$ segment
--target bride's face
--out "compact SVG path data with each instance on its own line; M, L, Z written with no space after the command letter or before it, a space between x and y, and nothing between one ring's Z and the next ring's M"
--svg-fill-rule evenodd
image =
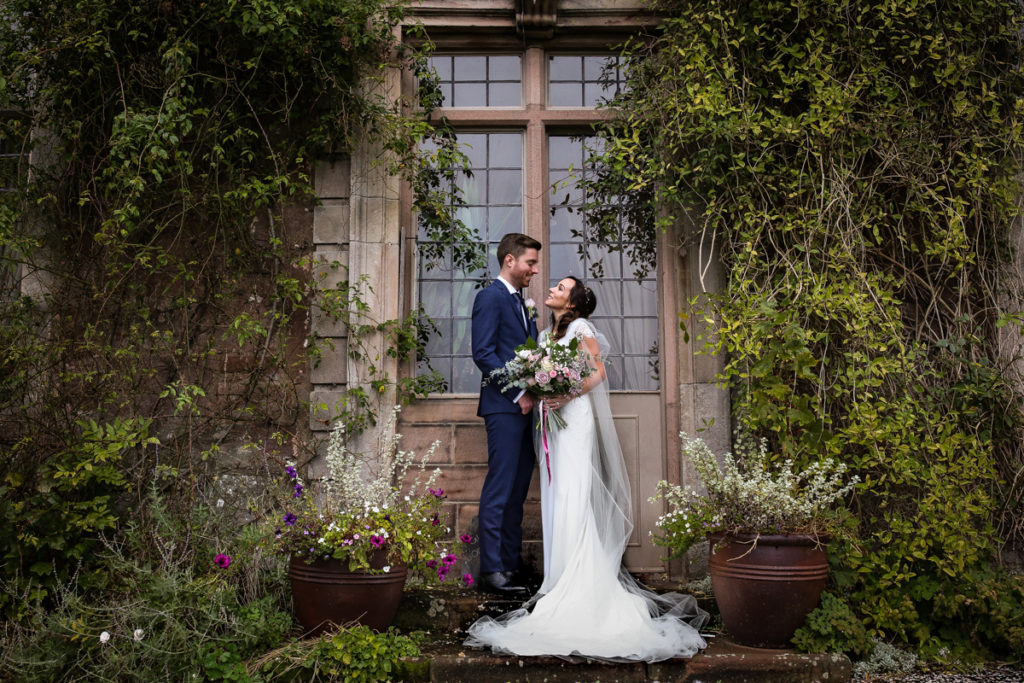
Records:
M576 283L571 279L567 278L562 280L549 289L548 296L544 303L547 308L557 315L565 311L568 306L570 292Z

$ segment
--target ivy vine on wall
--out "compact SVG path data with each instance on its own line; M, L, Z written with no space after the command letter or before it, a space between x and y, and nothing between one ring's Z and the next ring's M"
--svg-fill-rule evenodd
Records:
M405 5L391 0L276 0L181 2L162 0L8 0L0 9L0 139L4 140L0 201L0 433L0 565L17 586L0 596L10 609L12 595L39 599L84 561L79 579L88 584L90 552L102 532L142 505L154 472L184 510L209 485L212 468L232 463L224 444L289 442L289 458L316 451L308 430L308 366L325 350L308 331L313 302L350 327L350 353L361 353L359 333L384 332L391 346L385 352L403 356L420 350L429 322L415 312L405 320L373 320L360 305L366 283L349 283L327 292L311 276L312 161L343 156L368 140L380 145L389 170L410 181L421 220L437 241L452 240L457 261L470 267L481 257L474 232L453 217L459 200L447 190L462 160L451 134L422 115L437 100L429 86L417 102L389 99L380 84L389 68L414 68L429 85L424 48L411 48L400 41ZM345 415L355 432L373 421L373 416L356 403ZM399 389L412 396L434 386L429 379L407 380ZM403 382L377 373L375 383Z
M613 104L619 113L605 126L590 210L595 238L612 234L623 212L632 242L653 251L657 230L691 221L695 239L713 245L726 270L724 287L694 300L682 319L686 332L703 329L706 349L725 358L719 380L732 391L736 427L767 439L776 456L806 463L832 456L847 462L863 481L850 505L859 523L849 540L835 545L833 590L845 611L813 620L818 630L802 632L802 645L864 651L868 636L900 639L928 653L1024 652L1020 578L1011 578L995 564L1002 543L1024 541L1021 381L998 349L999 331L1022 308L1018 281L1011 276L1022 145L1022 22L1018 5L995 0L879 2L784 0L701 2L666 0L655 4L666 15L658 33L628 43L629 89Z

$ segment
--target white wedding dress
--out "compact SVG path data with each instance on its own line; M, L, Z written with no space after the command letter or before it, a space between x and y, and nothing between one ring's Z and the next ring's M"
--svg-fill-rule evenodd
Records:
M660 595L641 587L620 565L632 526L629 484L609 406L605 382L567 404L559 411L567 425L559 430L546 432L548 455L539 436L537 445L542 502L544 562L544 581L539 591L524 607L496 618L483 617L468 628L467 646L489 647L498 652L522 655L580 656L618 661L625 660L658 661L674 657L690 657L707 645L696 630L706 622L708 614L699 609L693 597L676 593ZM566 334L559 342L566 344L574 337L597 337L603 356L607 350L604 338L587 319L571 321Z

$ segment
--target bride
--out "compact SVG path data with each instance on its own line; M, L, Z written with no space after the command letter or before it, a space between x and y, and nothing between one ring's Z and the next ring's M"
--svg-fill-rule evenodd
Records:
M536 450L540 461L544 559L544 580L538 592L524 607L494 619L485 616L469 627L466 645L489 647L498 652L520 655L576 655L603 659L657 661L673 657L688 657L707 646L696 630L704 624L708 615L697 607L694 598L676 593L658 595L640 586L620 565L632 527L629 484L610 409L602 354L607 355L607 342L588 319L596 306L595 294L575 277L566 277L550 289L545 305L552 313L553 325L544 332L565 345L576 337L589 354L593 373L584 381L583 394L575 398L557 397L543 401L547 409L557 409L567 424L557 431L546 431L547 451L540 434Z

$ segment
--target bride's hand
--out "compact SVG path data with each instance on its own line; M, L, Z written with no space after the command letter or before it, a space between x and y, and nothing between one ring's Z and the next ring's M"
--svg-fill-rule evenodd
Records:
M558 396L555 396L545 399L545 403L549 409L556 410L563 406L570 400L569 397L562 395Z

